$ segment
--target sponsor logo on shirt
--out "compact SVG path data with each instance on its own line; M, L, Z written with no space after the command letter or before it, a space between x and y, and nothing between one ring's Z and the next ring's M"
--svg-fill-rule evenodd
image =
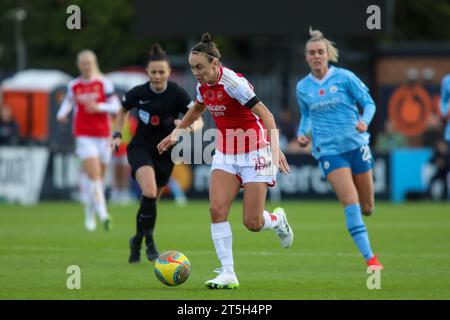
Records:
M98 92L84 92L86 93L81 93L76 96L76 99L78 103L84 104L97 101L97 100L100 96Z
M208 110L215 116L223 116L225 111L226 111L227 107L223 105L219 105L213 106L211 105L207 105Z
M326 100L311 104L310 109L312 111L325 111L334 105L340 103L340 99L336 97L336 98Z

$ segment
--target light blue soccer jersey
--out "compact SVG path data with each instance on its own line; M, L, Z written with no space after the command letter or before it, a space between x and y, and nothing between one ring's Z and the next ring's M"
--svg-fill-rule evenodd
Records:
M317 159L326 155L335 155L347 152L369 143L370 133L360 133L355 127L358 121L362 120L369 126L375 112L375 105L367 87L355 74L348 70L331 66L326 75L320 80L310 74L298 82L296 92L301 114L301 121L297 136L312 134L312 154ZM363 113L360 117L356 103L363 108Z
M450 106L449 107L450 99L450 74L444 77L442 81L441 88L441 102L440 106L441 110L441 113L444 118L447 118L449 114L449 110ZM450 141L450 121L448 121L445 131L445 139L446 141Z

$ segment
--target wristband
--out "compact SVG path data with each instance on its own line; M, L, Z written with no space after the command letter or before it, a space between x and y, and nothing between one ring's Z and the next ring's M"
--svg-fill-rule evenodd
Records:
M118 138L122 139L122 135L121 132L117 131L114 131L112 135L113 140L114 139Z

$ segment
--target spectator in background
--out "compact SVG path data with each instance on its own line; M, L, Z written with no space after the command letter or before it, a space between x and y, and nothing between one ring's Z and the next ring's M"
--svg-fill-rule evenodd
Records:
M407 140L405 136L397 132L392 122L389 119L385 122L384 131L379 134L376 140L375 147L375 151L382 153L387 153L394 149L395 149L407 146Z
M12 112L9 106L4 105L0 105L0 145L14 145L18 144L19 140L19 128L17 123L12 116Z
M449 158L449 149L447 144L444 140L440 139L435 145L434 153L432 159L431 157L430 163L434 165L436 169L435 173L430 180L429 186L430 186L429 194L433 199L431 190L434 184L439 181L443 186L443 192L440 199L445 199L448 194L447 176L449 172L450 167Z
M278 115L276 121L280 130L280 148L284 151L288 153L300 153L304 152L305 148L300 147L297 141L298 119L294 115L291 109L288 107L282 109Z
M445 138L447 145L449 151L450 149L450 123L449 119L450 119L449 113L450 89L450 73L443 78L441 88L441 100L440 109L442 117L446 120L447 124L446 128L445 129L444 140ZM448 152L447 163L450 163L450 152ZM450 179L448 179L447 184L450 184ZM450 199L450 194L447 194L449 199Z
M294 118L293 114L290 108L282 108L279 113L276 120L279 125L281 135L282 135L285 140L289 141L293 139L296 140L296 135L298 123Z
M435 114L431 114L426 121L426 127L421 137L421 145L424 147L435 148L436 144L436 142L442 140L443 130L443 126L441 120L439 116Z

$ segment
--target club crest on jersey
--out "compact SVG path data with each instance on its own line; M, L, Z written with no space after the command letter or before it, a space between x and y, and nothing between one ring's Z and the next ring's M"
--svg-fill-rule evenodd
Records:
M101 84L98 83L94 85L94 90L97 91L101 91L102 87Z
M221 101L223 98L223 93L220 91L218 91L217 94L217 100Z
M150 119L150 114L147 112L143 110L139 110L138 114L140 119L140 120L146 124L148 124Z
M336 86L331 86L330 89L331 94L332 93L336 93L338 90Z

